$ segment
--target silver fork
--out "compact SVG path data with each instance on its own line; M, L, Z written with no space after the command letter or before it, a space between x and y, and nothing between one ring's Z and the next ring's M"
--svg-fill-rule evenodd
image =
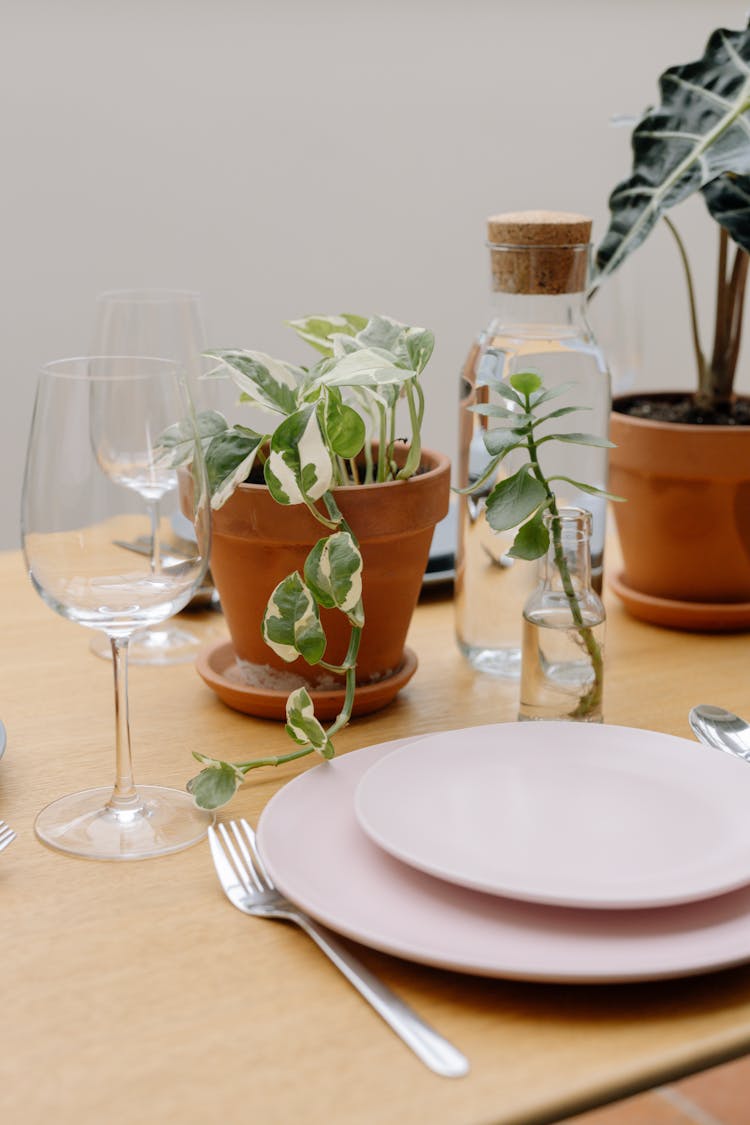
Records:
M0 820L0 851L2 851L16 839L16 832L4 822Z
M302 928L396 1033L432 1071L446 1077L460 1077L468 1073L469 1063L461 1053L419 1017L412 1009L377 978L328 930L295 906L276 889L264 866L258 850L253 829L243 820L226 825L208 828L210 850L219 879L227 896L235 906L246 914L293 922Z

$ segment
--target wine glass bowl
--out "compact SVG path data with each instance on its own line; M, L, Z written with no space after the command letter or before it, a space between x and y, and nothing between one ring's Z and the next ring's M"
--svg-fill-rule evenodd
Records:
M22 540L30 579L43 600L61 616L107 634L114 662L116 703L116 785L59 799L41 813L36 824L37 835L54 848L94 858L129 859L173 852L202 838L212 818L196 808L188 793L151 786L136 789L132 779L127 700L127 657L129 640L136 631L160 623L186 606L204 579L210 550L210 505L201 446L196 431L191 488L183 491L182 510L192 525L194 538L179 558L159 548L170 518L165 511L155 516L156 506L171 496L177 505L177 475L162 464L158 436L175 421L193 418L186 382L174 363L157 357L83 357L47 365L41 372L29 442L22 505ZM116 541L151 535L154 549L145 557L123 550Z
M192 291L165 289L128 289L107 291L97 296L92 352L100 356L136 355L162 357L178 364L186 377L191 396L196 403L210 394L203 376L207 366L202 356L205 338L199 295ZM174 472L164 468L158 472L151 466L145 478L136 465L113 463L108 471L121 474L121 481L140 493L151 505L151 540L156 550L177 532L184 538L185 526L175 503L171 504L172 527L164 525L165 498L176 492L178 478ZM130 663L154 665L167 665L194 661L202 643L199 635L175 622L167 620L161 627L141 630L130 642ZM97 655L108 659L112 653L106 639L99 636L92 638L91 649ZM110 458L109 452L104 447L100 452L105 461ZM156 535L157 524L162 534Z

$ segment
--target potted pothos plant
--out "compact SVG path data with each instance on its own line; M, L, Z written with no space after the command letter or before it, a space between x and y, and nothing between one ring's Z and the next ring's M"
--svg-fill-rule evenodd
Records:
M260 419L255 428L229 423L218 411L198 415L214 509L211 565L238 663L245 673L285 684L284 669L292 668L296 678L285 705L286 729L296 746L286 754L231 763L195 753L203 769L188 785L198 805L211 809L227 802L253 769L290 761L316 752L326 759L334 755L333 736L350 720L358 684L380 683L395 675L403 661L406 632L419 593L435 524L447 514L450 490L448 457L421 447L424 395L421 379L434 348L433 333L385 317L344 314L291 321L291 328L320 354L316 363L305 368L253 350L225 349L206 353L217 360L214 376L229 376ZM161 436L164 462L177 469L190 463L191 447L187 427L178 423ZM337 712L327 728L315 713L315 692L333 688Z
M735 393L734 384L740 350L750 246L750 25L742 31L715 30L700 60L667 69L659 79L659 103L646 111L632 131L632 173L615 188L610 197L610 226L597 250L592 292L640 246L661 219L670 227L686 277L690 326L698 378L693 388L623 396L614 401L610 432L618 447L609 460L612 486L633 502L616 510L625 568L612 584L635 615L666 625L703 629L741 628L750 625L750 400ZM713 342L707 349L702 341L695 288L687 249L668 211L693 194L700 193L718 233L717 272Z

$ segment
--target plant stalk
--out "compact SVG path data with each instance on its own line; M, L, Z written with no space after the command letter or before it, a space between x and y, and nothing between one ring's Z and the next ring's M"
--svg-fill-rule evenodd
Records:
M591 687L580 697L576 706L570 713L571 719L584 718L601 704L603 692L603 657L601 646L594 635L593 629L585 623L563 548L561 526L556 499L542 471L538 458L537 442L534 437L532 426L529 422L525 428L526 443L532 471L545 490L547 498L547 507L552 515L551 528L554 557L574 624L591 661L593 676ZM525 396L527 414L531 408L530 396Z

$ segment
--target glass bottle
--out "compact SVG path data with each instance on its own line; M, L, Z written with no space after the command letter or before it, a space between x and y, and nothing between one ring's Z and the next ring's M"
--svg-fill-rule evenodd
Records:
M485 449L484 436L498 421L471 409L480 404L508 406L508 402L482 381L487 377L506 382L512 374L531 369L542 377L547 388L565 388L544 413L576 406L586 410L562 414L539 427L537 434L583 431L607 437L611 395L608 369L586 318L586 285L589 267L591 220L576 214L536 211L497 215L487 219L493 305L491 320L469 352L461 374L459 417L458 486L461 490L480 480L491 459ZM520 621L523 604L534 583L534 567L506 555L515 533L493 533L484 517L485 500L498 480L515 473L521 462L519 454L509 454L493 476L468 496L459 496L455 607L457 644L470 663L479 670L515 679L521 674ZM541 446L540 461L545 474L606 488L608 458L606 449L551 441ZM605 500L586 494L565 479L551 482L560 505L585 506L593 512L592 561L594 588L601 591L606 511Z
M602 710L605 609L591 582L590 547L592 521L590 512L576 508L563 508L554 513L546 511L544 520L550 535L550 545L546 557L541 562L540 583L523 608L522 663L519 719L564 719L594 722L602 722Z

